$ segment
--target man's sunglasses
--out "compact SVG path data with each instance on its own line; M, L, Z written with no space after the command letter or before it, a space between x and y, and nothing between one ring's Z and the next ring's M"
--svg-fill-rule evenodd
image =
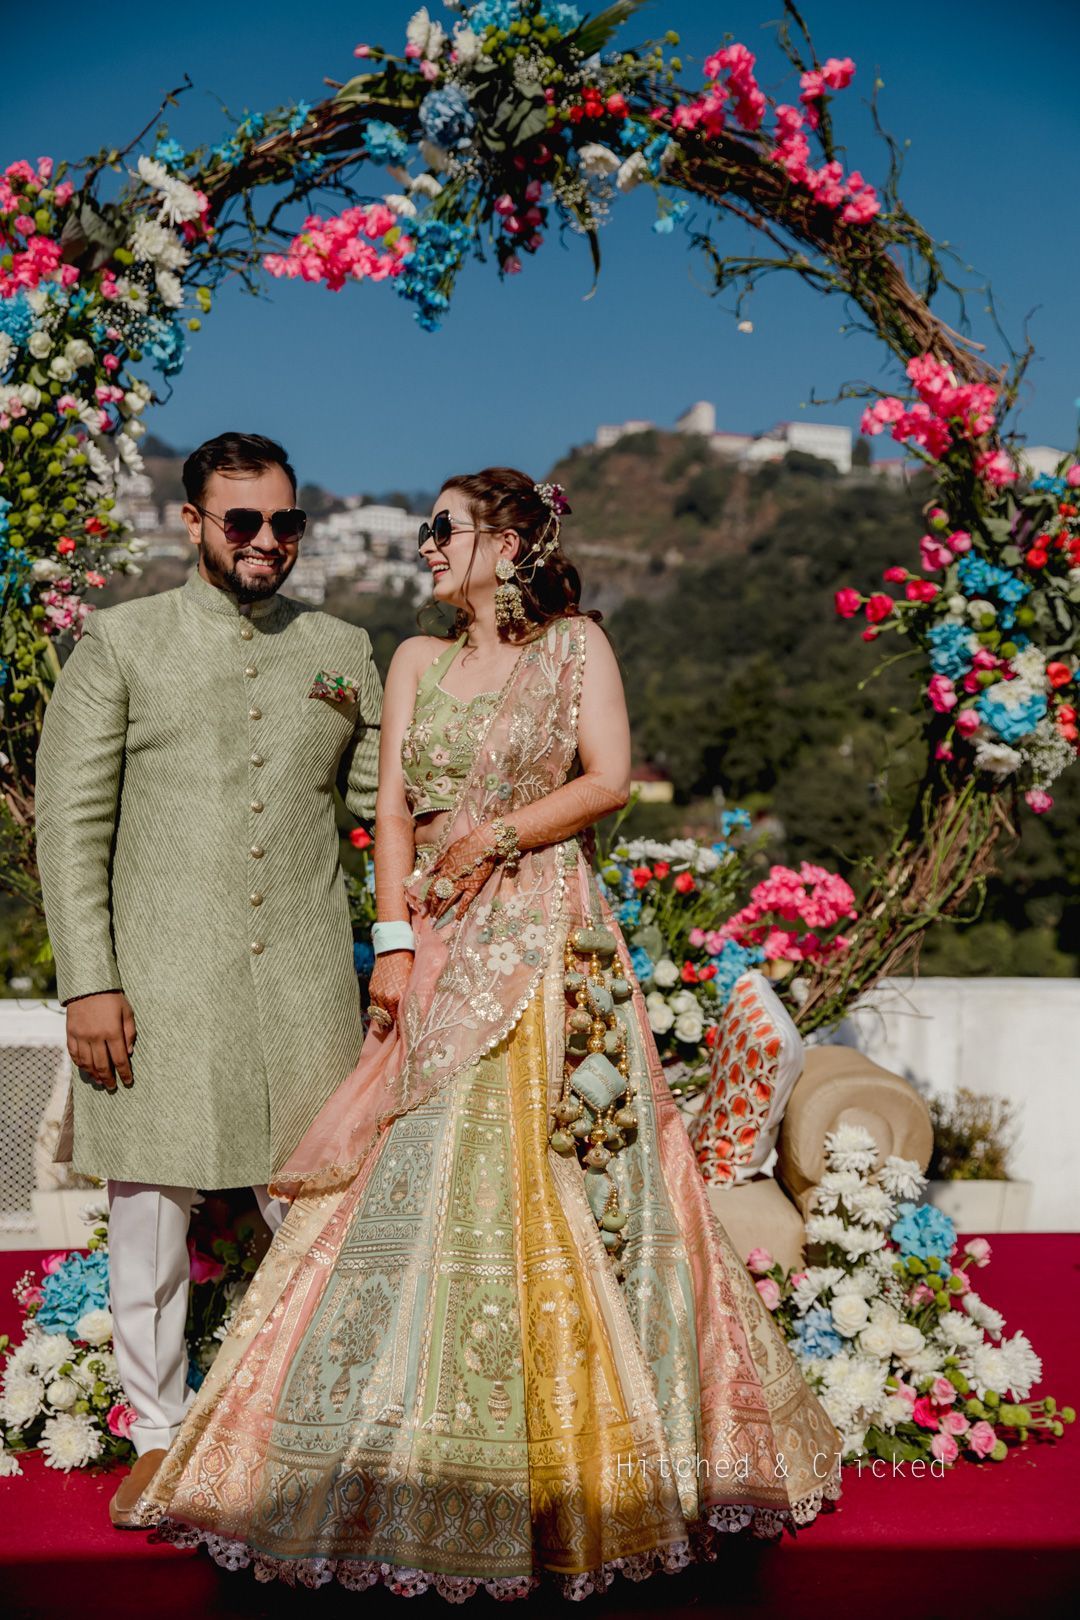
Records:
M470 525L455 525L448 510L439 511L430 523L426 521L422 522L418 531L418 547L422 548L428 540L432 539L438 549L443 550L449 542L454 532L468 531L480 533L492 533L501 531L490 529L476 528Z
M282 509L269 513L242 507L229 509L221 516L199 506L195 506L201 515L214 519L221 527L227 540L234 545L251 542L261 530L265 521L269 522L274 538L282 544L301 540L306 528L307 514L300 508Z

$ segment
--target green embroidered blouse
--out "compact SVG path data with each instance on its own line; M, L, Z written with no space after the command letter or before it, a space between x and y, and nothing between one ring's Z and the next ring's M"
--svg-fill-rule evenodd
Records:
M467 638L463 634L424 671L419 681L413 715L402 739L402 762L406 798L413 817L453 808L461 782L467 777L479 743L501 694L497 691L481 692L466 702L445 691L440 682Z

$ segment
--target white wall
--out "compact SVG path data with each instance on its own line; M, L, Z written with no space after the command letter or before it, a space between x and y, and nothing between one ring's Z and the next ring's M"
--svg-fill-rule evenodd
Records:
M886 1068L907 1078L924 1095L949 1093L960 1087L1009 1099L1014 1105L1015 1146L1010 1161L1011 1176L1033 1183L1027 1226L1030 1231L1080 1231L1080 979L923 977L884 979L826 1039L859 1049Z

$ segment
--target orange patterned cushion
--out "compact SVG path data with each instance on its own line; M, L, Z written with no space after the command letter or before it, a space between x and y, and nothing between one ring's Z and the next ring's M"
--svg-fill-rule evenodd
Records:
M736 981L721 1020L704 1103L688 1129L704 1180L717 1185L733 1184L757 1174L771 1154L790 1093L802 1069L804 1047L794 1023L762 973L750 969Z

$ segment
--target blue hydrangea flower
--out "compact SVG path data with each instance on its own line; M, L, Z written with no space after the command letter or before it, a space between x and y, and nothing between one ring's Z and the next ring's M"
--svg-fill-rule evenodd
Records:
M1000 600L1016 604L1029 593L1031 586L1012 573L1009 569L992 564L971 550L961 557L958 564L958 578L965 593L970 596L986 596L996 593Z
M623 927L636 925L641 916L642 906L640 899L632 898L622 902L618 909L618 920Z
M257 139L262 135L265 125L265 115L261 113L248 113L238 126L237 135ZM298 108L305 105L305 103L299 103Z
M150 335L143 345L144 350L151 358L156 368L166 376L174 375L182 369L188 346L182 328L174 320L154 319L150 324Z
M660 176L664 155L671 143L671 136L665 132L650 140L643 150L643 154L650 173L654 178Z
M366 940L355 940L353 946L354 966L358 976L369 977L375 964L375 954L371 943Z
M721 1010L726 1006L735 983L740 976L749 969L756 966L765 959L763 946L745 946L731 939L725 941L720 953L710 958L711 963L717 968L717 973L712 982Z
M553 3L549 0L544 7L544 13L550 25L555 25L564 36L574 31L582 22L582 14L576 6L557 0Z
M993 728L1006 743L1015 744L1032 733L1037 723L1047 712L1047 698L1044 693L1036 692L1025 693L1018 699L1008 700L1008 686L998 684L982 691L974 706L981 719Z
M831 1311L825 1307L818 1305L809 1309L799 1322L794 1336L789 1344L800 1361L828 1359L837 1354L844 1348L844 1340L834 1326Z
M288 121L287 128L290 133L297 133L305 124L311 112L311 105L302 100L297 103L293 113Z
M224 141L211 148L211 154L227 165L232 165L239 161L242 155L242 149L234 137L229 137Z
M89 1254L73 1251L56 1271L45 1277L41 1285L43 1301L35 1316L36 1325L47 1333L66 1333L71 1337L80 1318L90 1310L108 1308L108 1256L106 1250L97 1250Z
M1051 493L1060 498L1066 495L1068 488L1067 482L1064 478L1040 472L1034 479L1032 485L1033 490Z
M642 947L638 946L633 948L630 953L631 967L639 983L643 986L651 981L654 964L647 951Z
M684 200L680 200L661 215L653 224L652 229L656 234L671 234L676 223L682 220L690 205Z
M459 87L452 85L430 91L420 104L418 115L421 126L428 140L447 150L459 150L469 146L476 126L475 118L466 95Z
M186 158L185 148L175 138L166 138L158 142L153 155L156 161L172 167L183 166Z
M366 153L373 161L381 163L402 162L408 155L408 142L400 130L388 122L374 119L365 126L364 145Z
M34 328L35 322L34 316L24 292L20 291L13 296L0 298L0 331L10 337L15 344L21 347L25 346Z
M931 666L936 672L956 681L962 678L971 667L971 660L979 644L975 633L969 628L954 621L945 621L931 627L927 632L927 638L931 645L930 658Z
M521 7L517 0L479 0L478 4L469 9L467 20L470 27L476 32L482 34L487 28L492 27L504 31L521 16Z
M462 222L450 223L431 218L410 222L410 234L415 245L405 262L405 269L396 279L396 292L417 304L415 318L423 330L436 331L441 323L440 317L449 305L449 299L443 289L443 283L451 278L461 262L471 237L470 228Z
M726 837L733 828L740 827L749 829L752 823L750 814L745 808L724 809L721 813L721 828Z
M899 1216L891 1228L890 1235L904 1257L914 1255L925 1261L932 1254L944 1259L952 1253L956 1240L956 1230L953 1221L941 1211L929 1204L917 1206L910 1202L902 1202L899 1207Z

